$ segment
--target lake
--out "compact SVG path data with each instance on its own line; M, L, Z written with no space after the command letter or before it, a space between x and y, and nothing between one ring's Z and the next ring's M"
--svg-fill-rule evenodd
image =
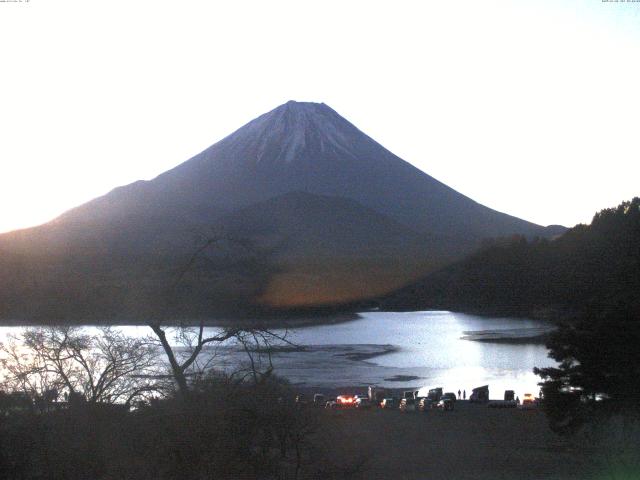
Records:
M533 366L543 367L555 365L554 361L548 358L546 346L540 344L480 342L464 338L488 332L510 336L527 336L550 330L551 324L539 321L509 318L488 317L444 311L402 312L375 312L360 312L355 320L304 327L287 331L288 337L292 342L306 348L273 353L273 362L276 372L294 384L322 387L354 386L375 384L401 388L410 387L427 388L442 387L447 391L466 390L468 396L472 388L486 384L490 386L491 398L501 398L505 389L513 389L521 399L525 391L537 394L539 378L532 373ZM218 366L231 370L245 357L233 348L218 350ZM151 334L150 328L143 326L119 327L131 335L137 336ZM0 327L0 342L9 334L21 330L14 327Z

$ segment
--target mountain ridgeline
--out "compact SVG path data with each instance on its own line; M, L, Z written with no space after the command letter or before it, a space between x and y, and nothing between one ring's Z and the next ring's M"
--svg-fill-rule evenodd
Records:
M140 181L122 187L71 210L41 226L0 235L0 317L7 321L147 321L164 317L176 320L228 315L237 316L325 306L334 307L386 294L470 253L486 239L514 235L548 238L563 230L559 227L542 227L486 207L462 195L392 154L324 104L289 102L257 118L189 160L149 181Z

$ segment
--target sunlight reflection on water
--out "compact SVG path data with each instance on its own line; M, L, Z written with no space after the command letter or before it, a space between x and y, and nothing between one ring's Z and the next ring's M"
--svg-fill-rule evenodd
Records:
M478 342L460 338L473 331L551 328L550 324L538 321L508 318L486 317L443 311L421 312L362 312L358 319L344 323L326 324L289 330L290 339L297 344L314 346L305 352L278 352L273 357L276 372L294 383L321 386L357 385L378 384L396 387L417 386L433 387L441 386L447 391L467 390L467 396L473 387L489 384L492 398L500 398L505 389L513 389L521 397L525 392L538 393L538 378L531 372L534 366L544 367L555 364L548 357L545 345ZM365 360L355 360L344 355L345 351L369 353L384 351L384 344L396 347L395 351ZM151 331L147 326L126 326L121 328L133 336L149 335ZM228 352L219 359L229 369L239 360L238 353ZM0 327L0 342L10 333L20 332L18 327ZM420 377L415 380L396 382L386 380L397 375Z

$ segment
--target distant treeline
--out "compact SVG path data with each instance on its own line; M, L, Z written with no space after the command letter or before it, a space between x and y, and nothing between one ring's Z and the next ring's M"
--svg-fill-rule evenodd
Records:
M381 301L382 307L390 309L412 309L439 308L480 313L543 317L573 316L589 309L605 309L624 304L638 310L640 286L640 198L636 197L617 206L596 213L590 225L579 224L554 240L536 239L531 240L518 236L487 241L478 252L425 278L421 281L403 289Z

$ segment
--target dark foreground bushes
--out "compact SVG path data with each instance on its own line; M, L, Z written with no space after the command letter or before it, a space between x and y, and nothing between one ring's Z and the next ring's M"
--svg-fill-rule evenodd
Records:
M271 378L256 385L249 385L218 378L196 386L187 398L171 398L151 403L130 412L112 405L81 403L43 413L23 409L3 412L0 416L0 478L15 479L236 479L356 478L362 472L358 462L337 464L331 453L350 441L346 437L332 434L323 419L324 411L296 407L287 388Z

